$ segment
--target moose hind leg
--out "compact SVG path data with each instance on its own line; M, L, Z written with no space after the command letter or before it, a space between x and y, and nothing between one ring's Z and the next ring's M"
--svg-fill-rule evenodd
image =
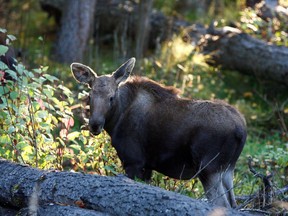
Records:
M199 176L200 180L202 183L206 196L210 202L216 205L230 208L230 205L226 196L226 192L222 182L222 172L220 172L218 173L209 174L203 175L203 174Z
M223 177L222 179L225 192L226 190L226 195L229 202L232 208L236 208L237 205L236 202L233 187L233 180L234 170L232 169L228 169L224 174L223 172Z

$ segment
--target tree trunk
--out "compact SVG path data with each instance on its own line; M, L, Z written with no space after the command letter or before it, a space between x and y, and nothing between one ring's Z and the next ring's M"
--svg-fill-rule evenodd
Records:
M94 17L95 6L96 4L96 0L88 0L90 1L82 0L70 0L65 2L65 8L63 11L63 16L61 22L61 27L58 39L54 48L55 50L55 57L57 61L65 63L70 63L74 61L83 61L84 50L85 50L90 33Z
M214 30L205 36L204 42L202 44L202 52L210 57L207 61L208 64L215 66L221 66L226 69L236 70L243 73L251 75L252 74L260 78L267 80L271 80L288 86L288 48L284 46L271 45L265 42L240 32L240 30L229 27L228 28L224 28L220 31L216 31Z
M147 36L148 38L148 33L150 30L150 26L149 19L152 8L153 2L153 0L141 0L139 4L139 16L137 26L136 48L136 57L137 59L141 59L143 56L144 52L147 48L147 46L146 46L148 41Z
M104 213L110 215L210 215L217 212L223 215L248 215L235 210L216 207L204 202L197 200L172 192L166 191L162 189L133 181L123 176L113 177L108 177L88 174L65 172L58 172L44 171L22 165L9 162L0 158L0 168L1 172L0 181L0 205L4 205L18 210L22 208L22 212L27 212L27 208L31 213L41 212L45 211L49 212L53 212L53 215L60 215L55 212L64 211L66 206L71 211L87 210L96 214L82 213L80 214L93 215ZM50 203L58 205L51 207ZM49 215L47 212L42 215Z

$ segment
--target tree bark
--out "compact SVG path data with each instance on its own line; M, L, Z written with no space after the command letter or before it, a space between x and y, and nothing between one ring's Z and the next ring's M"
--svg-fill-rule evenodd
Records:
M5 208L1 206L0 207L0 215L9 216L15 216L18 212L18 211L13 209Z
M81 208L73 206L66 206L54 204L47 204L49 205L45 205L37 206L37 210L35 212L33 208L31 210L31 207L23 208L19 211L12 215L15 216L17 213L17 216L51 216L60 215L77 216L81 215L82 216L106 216L110 215L108 214L93 210ZM9 216L11 215L6 215Z
M148 40L148 33L150 29L150 24L149 19L152 8L153 0L141 0L138 7L139 11L139 18L137 26L136 53L136 57L137 59L141 59L143 56L145 49L146 51L147 45L146 47Z
M123 176L113 177L108 177L88 174L65 172L57 172L45 171L18 164L13 163L0 158L0 168L1 172L0 181L0 204L12 207L16 209L27 208L33 211L65 211L65 206L72 206L72 210L78 211L83 210L95 211L100 214L103 213L111 215L209 215L218 212L222 215L248 215L231 209L220 208L201 201L192 199L186 196L171 192L155 187L150 186L146 184L138 183ZM58 205L53 207L49 206L50 202Z
M82 61L84 53L90 33L93 21L96 2L96 0L92 0L88 1L84 0L71 0L65 2L65 8L63 11L63 16L61 22L61 26L60 30L59 37L54 48L55 52L55 59L60 62L66 63L70 63L74 61Z
M236 70L243 73L256 76L265 80L271 80L275 82L285 84L283 85L288 86L288 48L284 46L280 46L272 45L241 32L240 30L229 27L228 28L224 28L219 31L215 30L209 31L202 42L201 47L203 53L209 55L210 58L207 59L207 63L213 66L220 66L226 69Z

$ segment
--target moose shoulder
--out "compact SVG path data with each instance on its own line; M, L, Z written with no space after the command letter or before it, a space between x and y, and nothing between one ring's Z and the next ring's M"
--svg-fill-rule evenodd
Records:
M125 171L130 178L140 178L144 180L149 180L153 169L171 177L178 179L189 179L195 177L199 177L208 199L214 204L229 207L235 207L236 205L233 189L233 174L236 162L243 148L246 138L246 126L244 118L237 110L223 101L191 100L178 98L177 89L166 87L146 78L130 76L135 63L135 58L131 58L110 75L97 76L92 69L79 63L73 63L70 68L76 80L82 83L88 84L91 89L90 94L90 112L89 125L91 133L98 135L104 129L108 132L119 157L123 164Z

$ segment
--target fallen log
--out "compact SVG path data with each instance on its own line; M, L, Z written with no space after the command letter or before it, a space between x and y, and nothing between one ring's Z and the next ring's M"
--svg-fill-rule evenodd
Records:
M280 46L272 45L243 33L238 29L230 27L219 30L214 30L208 29L207 34L203 38L200 44L203 53L210 56L207 59L207 63L213 66L221 66L223 69L236 70L242 73L250 75L254 75L260 79L269 80L288 86L288 48L284 46Z
M123 176L114 177L110 177L87 174L67 172L59 172L45 171L13 163L0 158L0 169L1 173L0 180L0 205L5 205L18 210L31 207L41 215L38 211L49 208L53 208L54 215L59 215L55 212L58 209L64 210L58 206L70 206L78 211L82 209L109 215L207 215L217 212L223 215L246 215L248 214L231 209L220 208L199 200L196 200L182 195L145 184L136 182ZM56 207L49 207L49 204L57 205Z
M15 216L16 215L18 211L14 210L16 209L5 208L1 206L0 207L0 215L11 216Z
M84 216L107 216L110 214L102 213L98 211L71 206L66 206L54 204L49 204L47 205L37 206L37 211L35 211L29 207L21 209L18 213L17 211L17 216L43 216L60 215L79 216L79 215ZM15 213L13 216L16 215Z

